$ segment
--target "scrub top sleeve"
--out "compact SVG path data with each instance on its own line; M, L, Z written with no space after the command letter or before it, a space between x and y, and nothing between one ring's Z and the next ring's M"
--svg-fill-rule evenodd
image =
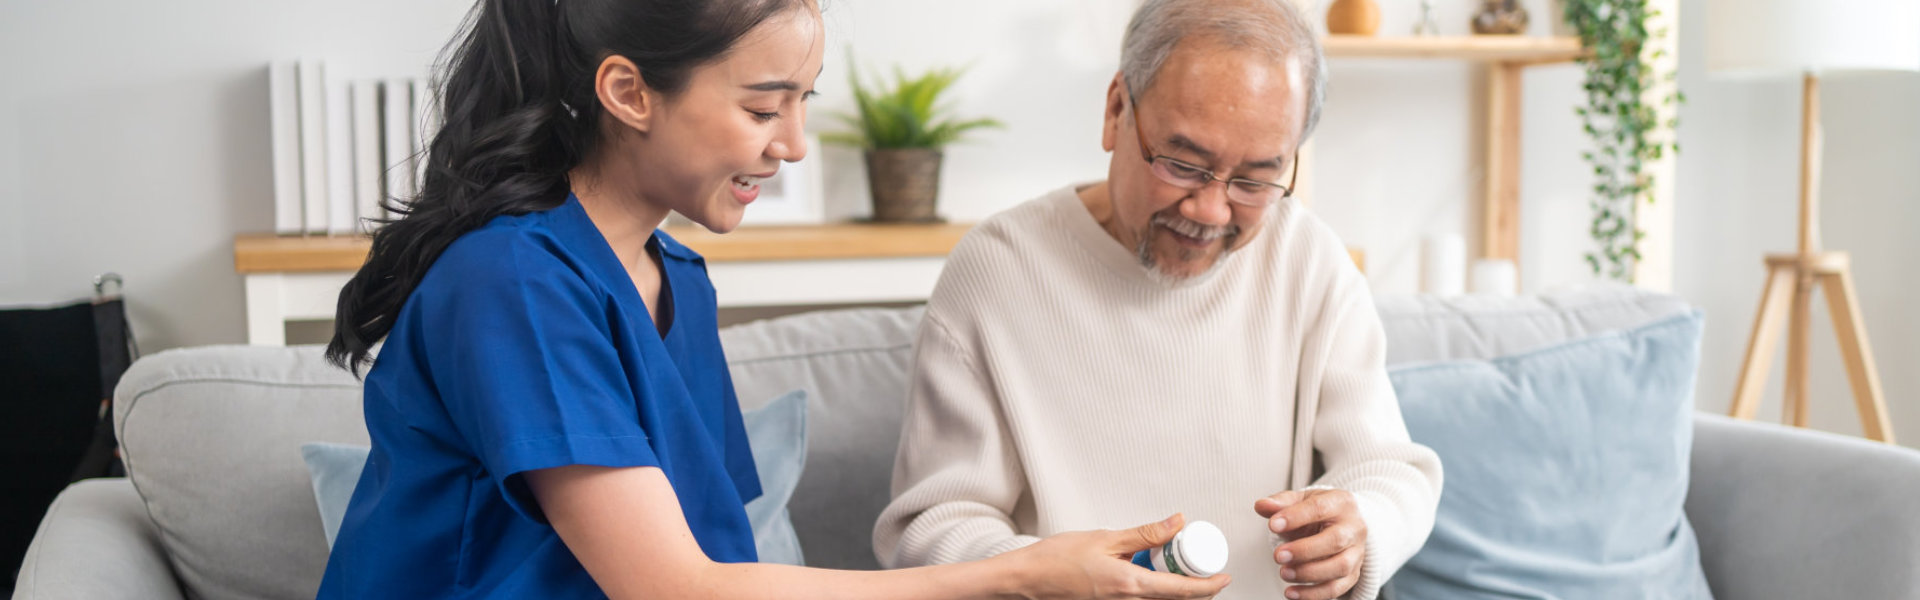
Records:
M528 471L571 465L618 467L660 466L639 420L635 397L612 338L608 301L558 256L534 243L518 241L494 256L460 265L448 273L458 284L457 295L427 313L426 341L434 382L456 429L516 511L542 524L545 518L521 475Z

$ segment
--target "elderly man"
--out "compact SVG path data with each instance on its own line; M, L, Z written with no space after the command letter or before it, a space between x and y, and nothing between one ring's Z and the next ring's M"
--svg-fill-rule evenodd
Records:
M1385 340L1365 281L1332 231L1290 197L1296 153L1316 122L1325 78L1324 59L1311 28L1290 0L1146 0L1126 32L1122 67L1107 91L1102 145L1111 155L1108 181L1064 188L987 219L955 249L932 298L916 346L917 365L893 482L894 499L876 524L874 546L883 565L899 567L987 558L1063 530L1124 527L1179 512L1220 525L1231 547L1226 598L1374 598L1387 578L1422 545L1431 528L1442 482L1437 455L1410 440L1383 366Z

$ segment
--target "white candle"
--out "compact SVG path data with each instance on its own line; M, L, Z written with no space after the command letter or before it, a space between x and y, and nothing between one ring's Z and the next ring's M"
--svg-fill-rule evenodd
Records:
M1506 259L1481 259L1473 262L1471 293L1479 294L1510 297L1517 294L1517 270L1514 262Z
M1465 282L1466 254L1464 238L1457 234L1434 234L1426 237L1423 241L1422 254L1421 289L1424 293L1445 296L1455 296L1463 293Z

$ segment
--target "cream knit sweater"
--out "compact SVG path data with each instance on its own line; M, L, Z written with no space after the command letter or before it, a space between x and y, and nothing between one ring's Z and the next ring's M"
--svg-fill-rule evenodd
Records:
M1252 509L1257 498L1314 484L1346 489L1356 497L1369 534L1361 582L1348 597L1367 599L1423 544L1432 524L1441 486L1441 467L1434 452L1410 441L1384 368L1384 338L1366 283L1329 227L1289 200L1271 208L1263 231L1208 275L1171 285L1155 282L1132 254L1099 226L1070 187L997 214L970 232L949 257L917 337L916 364L892 486L894 498L875 526L874 543L881 564L894 568L986 558L1063 531L1136 526L1177 512L1221 526L1231 546L1229 599L1282 599L1284 588L1264 520Z

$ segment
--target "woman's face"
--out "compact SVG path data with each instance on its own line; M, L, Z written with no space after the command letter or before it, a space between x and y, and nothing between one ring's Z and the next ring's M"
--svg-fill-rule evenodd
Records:
M807 100L821 71L825 37L819 12L811 4L774 16L750 31L720 60L695 69L683 91L667 97L647 137L648 154L657 159L639 175L649 191L647 196L710 230L724 233L737 227L747 206L760 194L760 181L774 175L783 162L799 162L808 151L804 133Z

